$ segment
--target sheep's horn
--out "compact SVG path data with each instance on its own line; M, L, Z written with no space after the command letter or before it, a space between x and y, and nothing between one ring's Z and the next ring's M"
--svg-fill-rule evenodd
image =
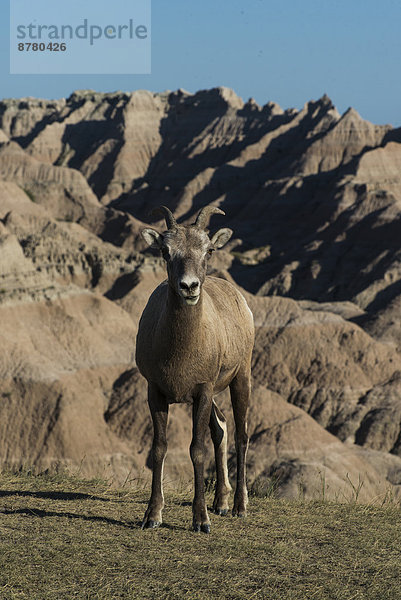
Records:
M225 215L225 213L220 209L216 207L212 206L206 206L202 208L194 224L197 228L201 229L205 229L207 226L210 218L212 214L220 214Z
M177 223L175 218L169 208L165 206L160 206L153 209L150 214L151 216L155 216L157 214L162 214L166 221L166 222L168 229L172 229L176 227Z

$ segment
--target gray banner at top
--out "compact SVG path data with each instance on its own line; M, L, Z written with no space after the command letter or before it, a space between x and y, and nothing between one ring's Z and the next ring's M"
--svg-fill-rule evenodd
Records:
M151 0L114 0L110 2L99 2L99 0L71 0L67 2L61 0L10 0L10 74L149 74L151 70Z

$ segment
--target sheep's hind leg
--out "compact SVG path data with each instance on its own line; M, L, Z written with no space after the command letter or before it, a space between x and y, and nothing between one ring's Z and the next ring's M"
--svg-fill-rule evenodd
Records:
M190 448L190 454L194 469L195 487L195 493L192 507L193 511L193 528L196 532L201 531L205 533L210 533L210 522L207 510L204 492L204 468L205 446L205 436L208 425L210 421L212 402L212 395L209 390L203 389L201 393L193 399L193 436Z
M216 473L216 487L213 505L213 511L219 515L226 515L229 509L228 498L232 489L228 478L227 459L227 428L226 419L213 400L210 421L209 425L215 453Z
M141 529L150 528L155 528L161 525L162 521L162 512L164 505L164 500L162 484L164 459L167 451L167 446L166 433L168 414L168 405L165 399L155 387L149 384L148 391L148 401L153 423L154 431L154 435L152 447L152 486L151 497L141 525Z
M247 414L249 403L251 386L250 381L250 360L241 368L236 376L232 381L230 385L231 400L232 404L235 423L235 439L237 462L237 480L232 515L241 517L246 515L246 509L248 501L248 496L246 484L246 457L248 446L247 423Z

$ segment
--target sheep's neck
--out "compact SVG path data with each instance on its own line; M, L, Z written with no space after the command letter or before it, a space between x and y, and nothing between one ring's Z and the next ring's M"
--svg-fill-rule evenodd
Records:
M195 340L199 343L199 339L202 334L201 322L202 322L203 294L201 289L200 297L196 305L190 306L183 303L181 298L169 287L167 301L166 326L168 333L169 342L180 346L189 348L192 341Z

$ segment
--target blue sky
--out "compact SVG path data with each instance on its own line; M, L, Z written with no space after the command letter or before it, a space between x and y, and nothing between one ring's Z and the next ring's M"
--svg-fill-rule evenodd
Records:
M230 87L245 100L253 96L260 105L273 100L285 108L301 108L305 102L327 93L341 113L351 105L366 119L379 124L388 123L401 127L401 0L233 0L152 0L152 74L146 75L9 75L9 0L0 0L0 98L29 96L56 98L68 96L73 90L88 88L103 91L146 89L159 91L183 88L191 92L221 85ZM109 2L98 0L99 16Z

